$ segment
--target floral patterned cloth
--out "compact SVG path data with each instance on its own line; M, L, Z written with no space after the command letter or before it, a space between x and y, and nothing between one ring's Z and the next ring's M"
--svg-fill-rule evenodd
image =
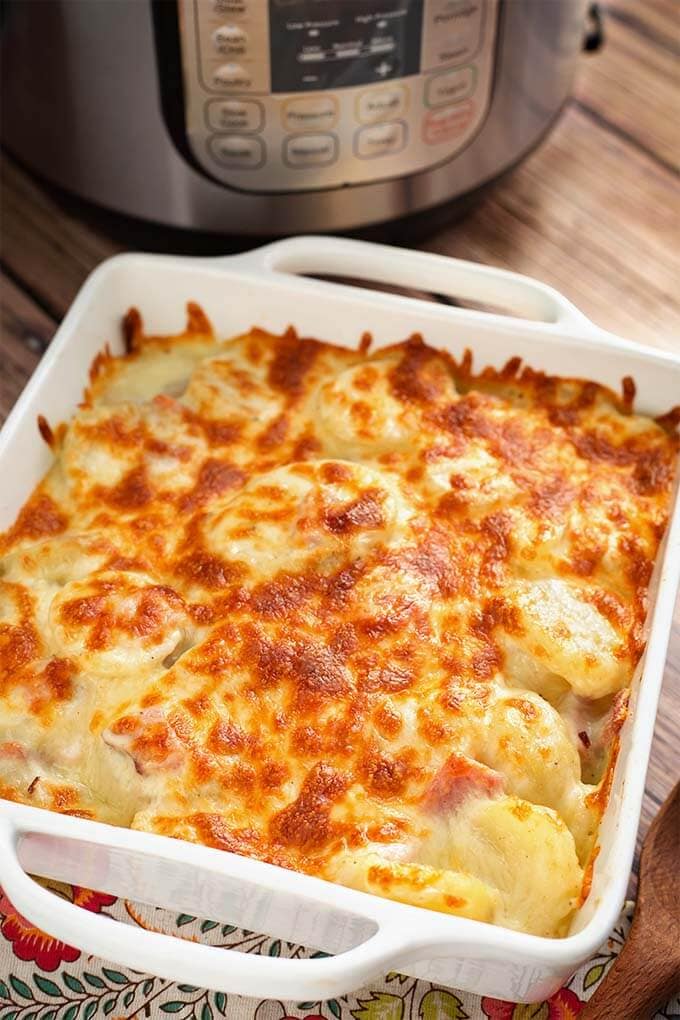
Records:
M631 905L627 906L618 925L600 952L548 1001L528 1006L462 993L394 973L347 997L320 1002L289 1002L249 999L168 981L111 965L54 939L34 927L18 913L0 889L0 1020L89 1020L94 1017L127 1018L166 1018L212 1020L227 1016L233 1020L445 1020L572 1020L577 1017L621 948L630 925ZM212 944L273 956L301 957L310 954L300 947L217 922L138 905L114 897L55 882L45 882L51 890L83 907L147 929L167 932ZM680 996L657 1014L657 1018L680 1018Z

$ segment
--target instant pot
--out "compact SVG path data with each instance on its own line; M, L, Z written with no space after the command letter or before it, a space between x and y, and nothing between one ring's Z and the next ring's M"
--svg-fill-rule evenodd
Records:
M2 140L17 158L55 184L110 209L167 225L221 233L274 235L297 232L348 230L402 218L467 197L517 163L547 131L567 96L584 38L587 0L48 0L6 0L0 32L3 86Z

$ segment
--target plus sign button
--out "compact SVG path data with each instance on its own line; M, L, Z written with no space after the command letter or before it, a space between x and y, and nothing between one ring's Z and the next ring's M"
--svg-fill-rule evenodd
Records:
M383 78L390 74L393 70L393 65L384 59L374 67L375 74L379 77Z

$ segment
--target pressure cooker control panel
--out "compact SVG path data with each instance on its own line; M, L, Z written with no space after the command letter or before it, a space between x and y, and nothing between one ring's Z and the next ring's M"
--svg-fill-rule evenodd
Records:
M286 192L364 183L412 174L449 159L466 146L480 128L488 110L491 93L498 0L179 0L187 137L195 158L212 176L233 187L252 192Z

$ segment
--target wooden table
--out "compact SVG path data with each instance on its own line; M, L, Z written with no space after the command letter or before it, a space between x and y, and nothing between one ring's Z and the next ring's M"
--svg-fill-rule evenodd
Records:
M606 45L599 53L583 57L573 96L554 130L535 153L462 222L433 235L423 248L505 267L533 275L557 287L598 324L630 338L680 352L680 132L678 128L680 37L677 0L615 0L601 5L605 17ZM62 198L35 181L9 157L3 158L0 419L7 414L86 275L104 258L125 248L156 247L162 242L145 228L126 226ZM677 735L680 728L680 613L677 609L644 804L641 836L680 772Z

